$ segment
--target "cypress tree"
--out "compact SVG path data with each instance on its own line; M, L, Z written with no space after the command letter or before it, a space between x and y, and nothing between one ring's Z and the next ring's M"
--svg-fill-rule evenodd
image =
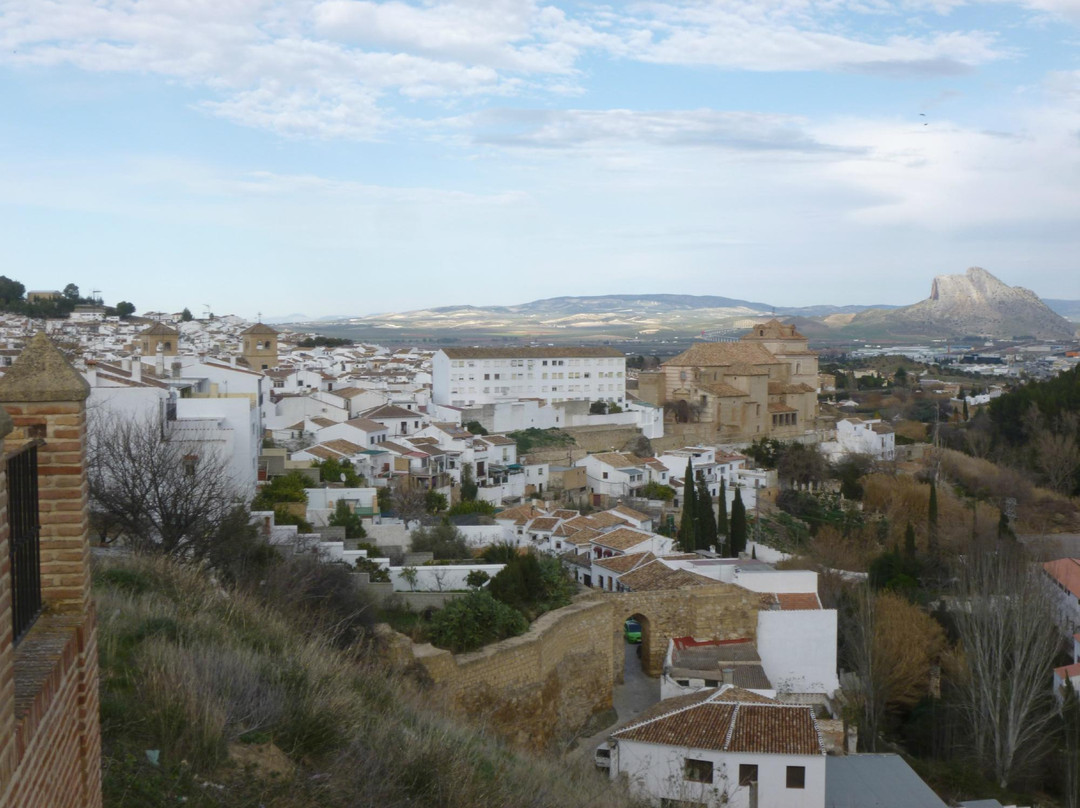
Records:
M740 488L736 488L735 497L732 506L730 525L730 539L729 544L731 557L738 557L740 553L745 551L747 539L747 527L745 506L742 501Z
M696 496L696 548L704 550L716 542L716 520L711 496L705 479L698 481Z
M1005 511L1001 510L999 513L999 519L997 529L997 536L999 540L1009 539L1010 540L1015 540L1015 535L1010 526L1008 517Z
M688 458L687 467L684 478L682 512L678 536L680 547L684 552L692 552L696 547L696 530L695 525L696 503L694 480L691 458Z
M932 557L936 556L938 548L938 501L936 487L936 481L932 480L930 484L930 492L928 512L928 547L929 553Z
M914 528L909 521L907 524L905 535L905 556L909 559L914 559L916 555L916 549Z
M722 479L719 494L719 499L717 523L717 536L726 538L729 532L728 518L728 514L726 502L726 484Z

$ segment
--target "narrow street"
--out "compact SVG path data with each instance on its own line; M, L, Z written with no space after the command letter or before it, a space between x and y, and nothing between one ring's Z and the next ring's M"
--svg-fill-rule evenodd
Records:
M566 757L572 760L591 760L597 746L603 741L618 727L631 721L639 714L659 700L659 680L648 676L643 672L641 662L637 653L639 646L626 642L624 646L624 682L613 687L613 706L617 715L617 722L587 738L579 739L577 747L567 753Z

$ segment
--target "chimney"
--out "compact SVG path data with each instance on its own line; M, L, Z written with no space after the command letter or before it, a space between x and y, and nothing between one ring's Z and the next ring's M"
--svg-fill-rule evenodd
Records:
M230 356L229 359L229 365L234 368L237 367L237 357L235 356Z
M181 378L181 373L182 365L180 361L173 361L171 365L172 378L177 379Z
M722 683L725 685L734 685L734 668L728 667L722 670Z
M121 359L121 368L127 372L131 372L132 368L130 358L125 357Z
M155 362L156 373L159 378L164 378L165 374L164 353L164 349L161 343L158 343L156 350L156 364Z
M128 360L130 364L132 382L142 382L142 364L141 359L135 357L134 361Z
M96 387L97 361L90 359L86 361L86 377L88 382L91 387Z

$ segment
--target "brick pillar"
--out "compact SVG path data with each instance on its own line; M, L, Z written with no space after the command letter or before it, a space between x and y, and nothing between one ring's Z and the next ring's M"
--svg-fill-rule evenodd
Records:
M85 462L86 401L90 386L42 331L37 334L0 380L0 398L15 427L9 437L10 444L39 438L38 456L42 598L47 610L85 616L79 631L79 708L83 805L89 807L101 805L100 738L96 625L92 599L88 527L87 480Z
M0 805L4 804L6 793L10 785L15 763L15 750L14 661L11 586L11 572L7 510L6 463L0 461ZM4 409L0 406L0 460L4 452L4 439L13 429L12 421Z

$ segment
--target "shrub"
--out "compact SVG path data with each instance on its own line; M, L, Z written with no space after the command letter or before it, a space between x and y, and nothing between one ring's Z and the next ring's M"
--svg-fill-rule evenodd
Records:
M411 535L411 544L413 552L432 552L435 559L444 560L462 559L470 556L468 545L462 533L454 526L448 523L443 523L432 527L422 527L413 531Z
M348 539L366 538L366 531L363 526L361 517L350 508L345 500L338 500L335 506L335 511L328 520L328 525L344 527Z
M491 642L524 633L529 624L521 613L496 599L486 590L476 590L463 597L450 602L431 619L430 636L433 644L457 653L475 650Z
M262 511L273 510L276 504L289 502L307 502L307 497L305 489L310 483L307 477L297 471L293 471L285 475L274 477L261 488L252 503L252 510Z
M451 507L447 513L450 516L469 515L474 514L490 516L494 515L496 511L494 505L486 501L472 499L474 500L462 500Z

